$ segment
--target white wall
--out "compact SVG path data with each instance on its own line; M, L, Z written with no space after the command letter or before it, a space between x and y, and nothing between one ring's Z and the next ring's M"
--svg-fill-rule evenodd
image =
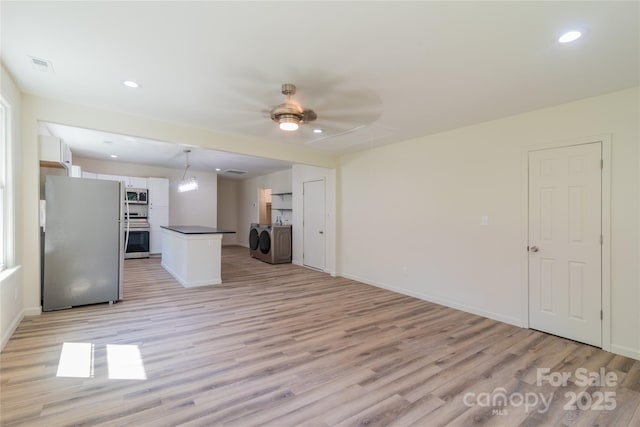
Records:
M238 202L238 180L225 179L218 177L218 193L217 208L218 228L237 232L238 228L238 216L237 212ZM237 244L237 234L224 234L222 241L222 245L233 245Z
M236 244L249 248L249 231L250 223L259 223L259 205L260 177L239 181L237 185L237 223Z
M4 101L8 104L7 118L10 122L10 133L7 139L8 158L1 161L7 161L7 185L6 189L8 224L5 237L8 249L6 255L8 269L0 273L0 352L26 313L24 309L23 298L23 291L24 283L22 263L25 258L23 242L23 235L22 176L21 118L21 109L22 95L9 73L2 66L0 72L0 92Z
M217 173L193 171L198 180L199 188L195 191L180 193L177 189L184 173L184 169L175 169L106 160L91 159L74 156L74 164L81 166L84 172L89 172L127 176L150 177L166 178L170 180L169 189L169 221L171 225L199 225L217 227Z
M187 125L167 122L101 109L72 104L43 98L23 93L22 102L22 140L23 168L22 175L23 183L22 218L24 222L23 251L28 254L39 253L38 203L39 197L38 122L43 121L165 141L177 144L188 144L211 149L238 153L328 167L336 167L338 158L335 154L300 146L220 133ZM40 309L40 267L37 259L29 258L24 260L24 306L28 313L38 313Z
M319 179L325 180L325 207L326 211L325 250L325 272L336 275L337 232L336 219L336 171L332 169L296 164L289 170L274 173L238 182L237 201L238 228L237 243L248 248L248 241L249 227L251 223L257 223L259 219L259 193L262 188L271 188L275 192L292 192L292 210L291 214L292 234L292 262L299 265L303 265L303 199L302 194L304 182Z
M519 324L527 321L521 303L526 266L521 258L523 218L522 154L529 145L557 143L602 133L612 135L613 156L612 187L612 317L611 348L615 352L640 358L639 279L640 252L638 151L638 88L624 91L477 125L342 157L337 186L340 220L338 224L338 272L356 278ZM21 159L17 171L21 191L16 210L16 245L22 276L17 282L23 293L23 308L26 315L39 313L40 282L39 249L38 208L39 191L37 133L39 120L242 153L331 168L336 167L334 155L291 146L235 137L177 124L55 101L22 94L22 136L18 140ZM257 221L257 187L248 180L238 185L238 244L247 245L249 224ZM2 94L12 86L19 100L20 94L2 71ZM480 215L490 215L490 225L480 230L478 226ZM3 311L7 303L4 299L0 304Z
M631 89L416 139L393 145L342 156L340 170L339 270L342 275L518 325L527 325L526 298L527 259L526 255L526 164L522 160L530 147L566 145L589 136L610 135L612 143L611 204L611 351L640 359L640 319L638 307L640 302L639 152L640 136L638 127L640 93L637 87ZM482 215L489 215L489 226L479 226Z
M325 180L325 266L324 271L332 275L336 275L336 256L337 230L336 207L336 175L335 170L325 168L302 165L294 165L292 169L293 211L293 225L292 229L293 237L293 251L292 262L299 265L303 265L303 222L304 214L303 191L303 185L305 181L321 180Z
M237 244L248 247L249 231L250 223L259 223L259 196L261 189L268 188L273 189L273 192L286 192L291 191L291 182L292 172L290 168L286 170L272 173L254 178L243 180L238 182L237 193Z

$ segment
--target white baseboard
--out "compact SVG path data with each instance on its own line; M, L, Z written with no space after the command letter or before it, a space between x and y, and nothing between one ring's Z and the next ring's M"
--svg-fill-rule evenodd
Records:
M353 280L409 296L459 310L484 317L488 318L519 327L526 327L524 320L517 318L481 309L477 307L471 306L446 299L405 289L366 279L358 276L342 273L340 276Z
M40 306L36 307L32 307L26 308L24 310L24 316L37 316L42 314L42 307Z
M161 266L168 272L172 275L173 278L177 281L185 288L199 287L204 286L221 284L222 282L221 278L216 278L204 280L192 281L188 281L179 274L173 269L163 262L161 262Z
M640 350L636 349L633 349L623 346L612 344L611 347L611 352L617 354L638 360L640 360Z
M19 314L13 321L7 330L2 337L0 343L0 352L2 351L9 340L23 319L25 315L25 310L23 309Z

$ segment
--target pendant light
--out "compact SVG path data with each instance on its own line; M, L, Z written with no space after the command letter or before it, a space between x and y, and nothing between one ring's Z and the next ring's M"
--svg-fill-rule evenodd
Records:
M189 161L189 154L192 150L186 149L184 152L186 156L186 160L185 169L183 176L178 188L178 192L185 192L199 189L198 188L198 182L196 177L194 176L187 178L186 177L187 172L190 166Z

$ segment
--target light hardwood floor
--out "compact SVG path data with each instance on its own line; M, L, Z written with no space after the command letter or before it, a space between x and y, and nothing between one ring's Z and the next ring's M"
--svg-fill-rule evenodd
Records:
M24 319L0 356L1 426L39 426L88 425L123 426L218 425L247 426L349 426L356 425L435 426L453 425L522 426L640 426L640 362L547 334L519 328L377 288L291 265L269 265L250 258L246 248L224 247L222 265L224 285L184 289L160 267L159 259L126 260L125 301L114 305L102 304L49 313ZM84 377L57 376L63 344L89 349L81 358L71 363ZM579 367L589 372L604 370L617 378L615 387L579 386L575 373ZM537 385L537 368L548 368L551 373L572 373L565 386ZM490 406L486 399L502 392L510 399L506 406ZM570 393L580 394L582 410L565 410ZM602 391L616 392L598 405L608 407L615 403L615 410L593 410ZM131 358L119 361L106 353L115 349L125 349ZM534 398L553 396L546 412L542 403L533 406ZM117 368L133 368L117 379ZM527 411L520 398L533 405ZM130 375L147 379L125 379Z

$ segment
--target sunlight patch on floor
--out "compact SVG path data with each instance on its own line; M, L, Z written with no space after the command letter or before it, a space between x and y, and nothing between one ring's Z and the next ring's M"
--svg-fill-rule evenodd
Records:
M109 379L130 379L143 380L147 379L142 357L138 345L116 345L108 344L106 347L107 352L108 370L108 375Z
M56 376L61 377L86 378L93 377L93 366L94 348L92 343L72 343L66 342L63 343Z
M66 342L62 345L56 377L81 378L93 378L96 376L95 367L96 351L100 354L104 355L105 347L100 346L96 347L93 343L78 343ZM121 380L146 380L147 378L142 355L138 345L128 345L106 344L106 355L108 375L108 379Z

